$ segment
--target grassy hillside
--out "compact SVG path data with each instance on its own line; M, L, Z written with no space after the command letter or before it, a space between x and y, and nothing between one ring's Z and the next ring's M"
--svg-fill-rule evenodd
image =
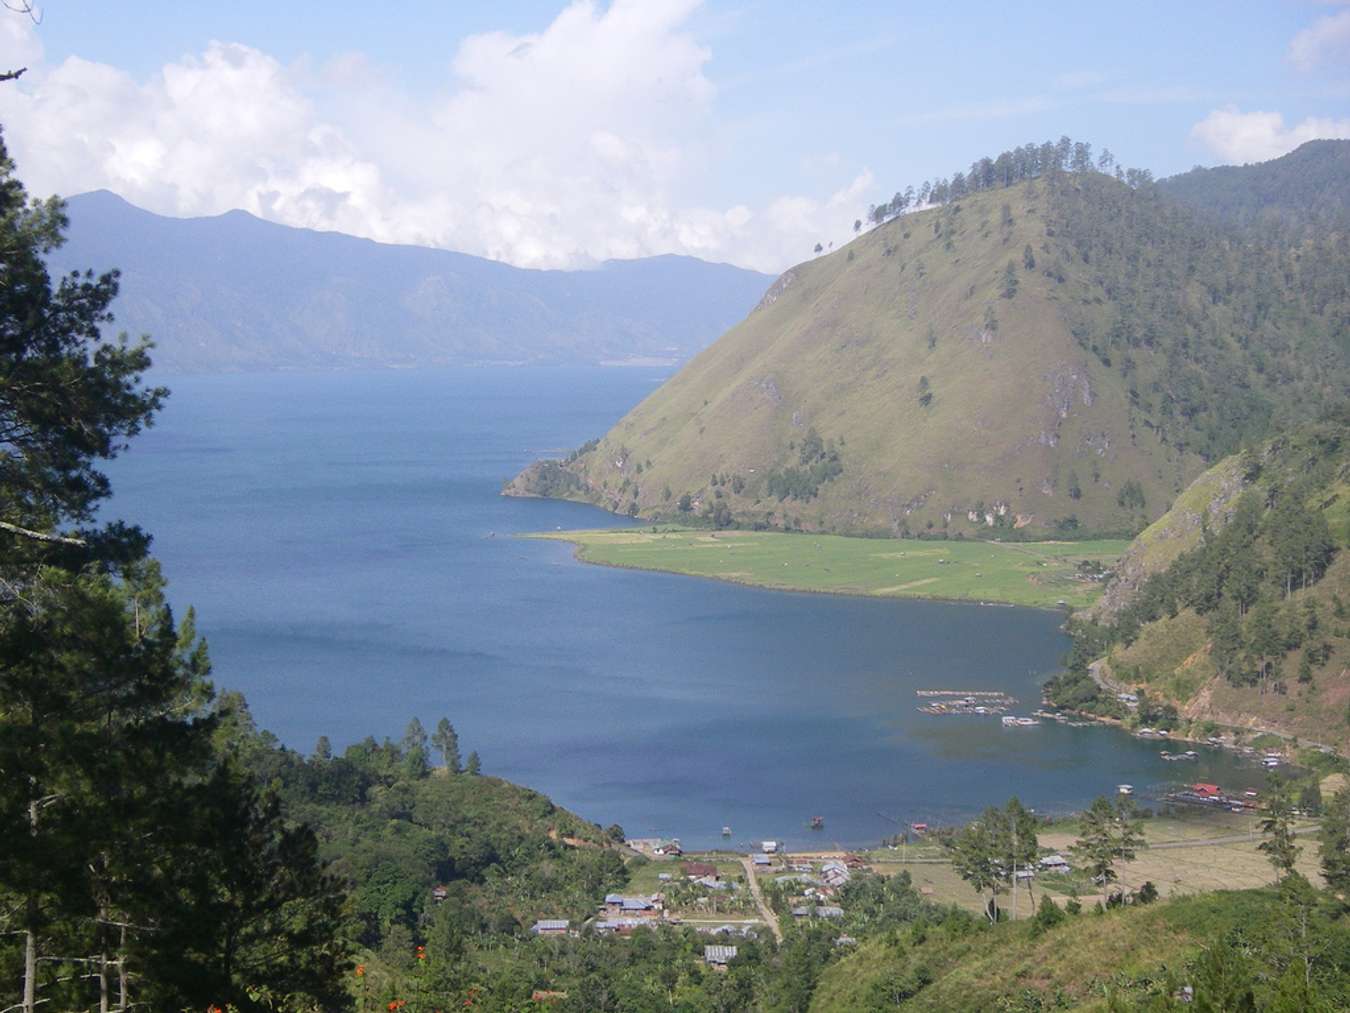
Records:
M1343 241L1314 265L1293 248L1255 243L1202 221L1146 185L1137 190L1100 172L1053 172L1006 187L989 188L883 224L842 249L785 272L750 316L568 463L532 467L508 486L507 493L568 496L638 516L851 533L1066 533L1138 531L1215 458L1344 392L1347 283L1327 274L1327 264L1350 263Z
M936 931L867 941L857 951L824 971L810 1009L823 1013L901 1008L914 1010L1183 1009L1191 1007L1168 1002L1174 992L1189 983L1207 1009L1266 1009L1286 985L1268 976L1278 968L1242 968L1229 955L1266 934L1277 935L1286 916L1273 890L1210 893L1148 906L1133 906L1099 914L1081 914L1045 932L1033 924L1002 925L976 933ZM1324 995L1336 995L1345 985L1345 969L1332 966ZM1230 1005L1250 988L1258 1005ZM1342 920L1334 924L1335 942L1344 947L1346 928ZM1294 1004L1281 1009L1308 1008Z
M1092 603L1100 592L1099 576L1112 565L1126 544L1122 541L1047 542L935 541L848 538L834 535L799 535L776 532L712 532L697 529L658 528L557 532L539 536L576 543L578 557L588 562L621 567L666 571L777 589L892 597L911 597L1006 603L1047 608L1065 605L1078 608Z
M1350 426L1342 416L1306 426L1221 462L1200 477L1165 515L1143 532L1126 552L1100 603L1074 626L1076 647L1072 667L1051 689L1057 701L1140 720L1093 683L1092 674L1108 689L1133 688L1177 709L1177 722L1198 731L1217 725L1254 732L1270 730L1350 751L1350 553Z

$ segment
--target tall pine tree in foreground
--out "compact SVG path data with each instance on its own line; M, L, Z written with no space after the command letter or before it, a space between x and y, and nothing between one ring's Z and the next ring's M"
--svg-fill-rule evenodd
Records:
M287 824L275 806L215 751L206 650L191 622L175 623L145 534L120 523L93 526L95 509L111 490L98 467L152 420L167 391L142 385L150 344L101 339L118 286L115 273L50 279L43 257L60 243L66 221L59 201L30 202L0 141L0 842L0 1010L178 1008L230 1003L252 1009L268 994L300 1006L335 1008L332 988L344 956L334 927L340 895L322 873L311 833Z

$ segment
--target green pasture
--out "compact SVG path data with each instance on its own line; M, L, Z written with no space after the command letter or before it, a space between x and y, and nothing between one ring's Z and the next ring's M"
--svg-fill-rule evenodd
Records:
M679 573L778 589L888 597L931 598L1044 607L1088 605L1100 594L1101 583L1080 573L1079 564L1084 561L1109 567L1129 544L1123 540L1056 542L934 541L862 538L776 532L718 531L662 527L552 532L531 536L573 542L581 560L604 565Z

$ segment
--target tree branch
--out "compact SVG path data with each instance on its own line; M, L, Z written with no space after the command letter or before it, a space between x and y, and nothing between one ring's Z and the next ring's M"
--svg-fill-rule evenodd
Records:
M52 543L83 547L87 545L86 541L82 539L59 535L44 533L18 526L4 521L0 521L0 529L14 534L45 543Z

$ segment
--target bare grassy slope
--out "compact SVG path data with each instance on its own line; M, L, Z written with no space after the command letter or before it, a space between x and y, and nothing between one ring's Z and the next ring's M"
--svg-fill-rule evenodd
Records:
M740 521L854 532L976 531L999 526L1052 530L1123 530L1158 512L1200 468L1200 458L1164 445L1152 429L1132 423L1129 395L1120 376L1074 340L1064 309L1102 302L1092 283L1069 273L1046 232L1046 184L1037 180L894 220L835 252L787 271L752 314L636 408L571 468L585 484L579 495L617 511L672 516L684 493L694 514L722 501ZM843 474L820 485L815 497L780 499L769 492L771 471L801 465L801 444L813 429L838 454ZM1118 503L1126 479L1140 483L1145 507ZM529 492L528 475L508 491Z

